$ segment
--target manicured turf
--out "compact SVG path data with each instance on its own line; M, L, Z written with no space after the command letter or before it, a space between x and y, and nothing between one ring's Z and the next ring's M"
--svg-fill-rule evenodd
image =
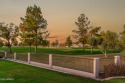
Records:
M0 81L0 83L5 83L7 82L12 83L16 82L14 83L99 83L99 81L97 81L87 78L76 76L66 74L62 73L49 70L36 67L26 65L22 64L9 61L1 60L0 61L0 78L14 78L13 82L12 80L10 81Z
M74 55L80 55L91 54L91 49L85 49L83 52L82 48L76 48L78 49L74 48L69 48L71 49L67 48L68 49L64 48L38 48L38 52L41 53L46 53L57 54L61 54ZM12 52L22 53L26 53L29 52L29 47L12 47ZM101 49L93 49L93 54L101 54L103 53L99 50ZM119 50L110 50L106 52L110 53L118 53L121 51ZM0 50L8 51L8 48L6 47L1 47ZM32 48L32 52L34 52L34 48Z
M107 81L98 81L91 79L83 77L82 77L71 75L66 74L58 72L45 69L31 66L19 63L3 60L0 59L0 79L5 78L12 78L15 80L0 80L0 83L125 83L125 79L115 79Z
M2 60L0 60L0 79L2 78L14 78L14 80L7 81L1 80L0 81L0 83L125 83L125 79L115 79L107 81L102 81L104 82L93 80L88 78L76 76L66 74L53 71L40 68L26 65L18 63ZM85 49L83 52L83 50L79 48L75 49L73 48L69 49L59 48L38 48L38 52L41 53L57 54L72 55L81 55L82 58L84 54L84 57L90 57L88 58L92 57L90 58L98 57L102 58L105 56L94 56L96 55L85 56L85 55L91 54L91 50L89 49ZM26 53L30 52L27 50L30 48L26 47L12 47L12 52L22 53ZM98 49L94 49L94 54L99 54L102 52ZM111 50L107 52L110 53L117 53L121 51ZM3 47L1 48L0 49L1 50L7 51L8 49L7 47ZM34 48L32 48L32 52L34 52Z
M107 80L109 81L104 81L104 83L125 83L125 78L116 78L118 79Z

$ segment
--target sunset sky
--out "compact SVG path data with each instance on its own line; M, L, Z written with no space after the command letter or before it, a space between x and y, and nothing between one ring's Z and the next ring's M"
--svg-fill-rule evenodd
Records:
M8 23L12 22L17 25L19 25L21 21L20 18L25 16L26 9L28 6L32 6L35 4L41 7L41 10L45 19L47 20L48 24L48 29L51 34L51 36L57 36L60 41L64 41L66 36L74 34L72 32L73 29L77 29L75 22L80 15L82 13L86 15L89 19L91 21L91 25L94 26L101 26L102 28L102 30L111 30L119 33L120 32L121 32L125 23L125 0L0 0L0 22L4 22ZM55 40L54 38L53 40Z

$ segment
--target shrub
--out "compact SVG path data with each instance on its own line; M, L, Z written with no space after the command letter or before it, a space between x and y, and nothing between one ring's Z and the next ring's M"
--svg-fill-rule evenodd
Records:
M109 64L109 65L104 66L104 73L105 77L119 76L125 76L125 65L121 64L116 64L118 65L113 64Z

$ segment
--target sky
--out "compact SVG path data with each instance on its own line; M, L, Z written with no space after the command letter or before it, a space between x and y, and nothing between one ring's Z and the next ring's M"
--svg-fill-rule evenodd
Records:
M86 15L89 19L91 23L92 26L99 26L103 27L100 29L105 31L108 30L110 30L118 33L121 32L123 30L123 26L125 23L125 0L0 0L0 22L10 23L12 22L17 25L19 25L21 21L20 18L20 17L24 17L26 12L26 8L29 6L33 6L35 4L40 7L43 14L43 16L47 21L48 24L47 29L49 30L50 34L50 36L55 37L57 37L50 40L54 41L58 38L60 42L63 42L68 35L73 35L72 30L77 29L77 26L75 25L75 21L77 21L77 19L82 13Z

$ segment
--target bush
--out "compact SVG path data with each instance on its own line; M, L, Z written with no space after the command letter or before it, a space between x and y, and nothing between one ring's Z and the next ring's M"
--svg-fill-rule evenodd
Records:
M105 77L119 76L125 76L125 65L121 64L116 64L118 65L113 64L109 64L109 65L104 66L104 73Z

